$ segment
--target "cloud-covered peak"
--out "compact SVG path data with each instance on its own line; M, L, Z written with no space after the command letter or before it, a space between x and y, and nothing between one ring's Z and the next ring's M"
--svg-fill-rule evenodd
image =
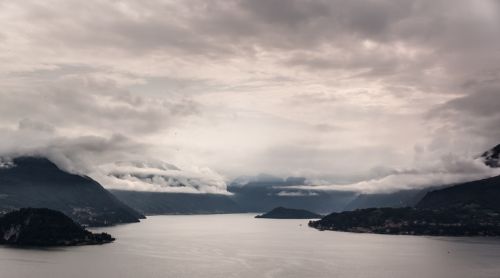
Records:
M484 163L490 167L496 168L500 167L500 144L498 145L497 145L491 149L483 153L480 157L480 158L484 160Z

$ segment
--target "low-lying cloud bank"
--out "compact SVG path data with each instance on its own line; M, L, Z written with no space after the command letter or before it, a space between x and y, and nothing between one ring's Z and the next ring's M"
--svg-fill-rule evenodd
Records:
M500 168L491 168L485 165L482 158L464 158L453 155L448 155L441 158L439 162L432 163L418 168L398 170L396 169L389 171L383 176L349 184L331 184L327 183L319 184L312 184L287 187L288 189L322 191L342 191L355 192L367 194L382 193L390 193L402 190L419 189L455 184L500 175Z
M154 159L148 145L140 143L120 134L114 134L109 137L95 136L80 136L70 137L58 135L56 131L44 128L40 129L43 123L24 121L16 128L12 129L6 128L0 130L4 134L0 140L0 168L15 167L10 159L21 156L38 156L47 158L56 164L59 168L72 173L91 176L107 188L114 189L163 192L227 194L225 178L207 167L190 166L185 169Z
M199 193L222 194L229 194L226 189L226 182L222 176L210 169L205 167L201 168L195 167L188 170L183 170L173 165L158 161L151 162L137 161L129 161L127 162L118 162L101 165L96 172L90 173L91 176L108 188L113 189L140 191L168 192L175 193Z
M135 141L117 133L109 137L93 136L82 136L70 137L58 135L56 130L49 128L41 122L22 120L16 129L1 129L4 135L0 141L0 153L3 158L22 156L41 156L49 158L61 168L70 172L90 176L107 188L123 190L186 193L230 194L227 190L226 177L207 167L190 166L181 168L158 159L149 151L149 146ZM421 159L413 168L403 169L380 168L371 177L352 183L333 183L326 180L319 182L313 179L307 180L298 177L295 185L277 186L277 195L282 197L307 196L316 196L319 191L340 191L370 194L375 193L389 193L401 190L415 189L452 184L500 175L500 168L492 168L486 165L482 158L466 157L448 153L436 161ZM279 178L268 176L260 176L257 178L245 177L235 180L243 186L249 182L267 179L273 182ZM1 159L0 168L13 167L8 159Z

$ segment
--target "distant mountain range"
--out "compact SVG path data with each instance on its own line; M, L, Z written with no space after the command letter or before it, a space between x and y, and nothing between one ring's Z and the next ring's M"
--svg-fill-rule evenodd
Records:
M170 214L202 214L225 213L234 213L243 212L242 208L228 195L212 194L177 193L155 192L125 191L126 190L111 190L112 194L125 203L142 213L147 215Z
M337 192L333 193L327 192L306 192L284 189L283 187L294 185L303 185L306 178L298 177L291 177L284 179L263 174L253 177L240 177L230 184L227 189L232 195L209 194L170 193L166 192L148 192L117 190L109 190L122 201L138 211L147 215L162 214L195 214L218 213L259 212L268 211L278 206L293 207L298 207L314 211L327 212L340 210L355 197L354 193Z
M71 174L60 169L48 159L35 157L21 157L13 159L13 165L3 165L0 169L0 213L4 213L24 207L47 208L60 211L82 225L91 226L104 226L116 224L137 222L144 216L120 201L95 181L88 177Z
M116 197L136 210L146 215L165 214L196 214L219 213L260 212L268 211L279 206L288 207L298 207L313 211L327 213L341 210L357 196L353 193L347 192L311 192L295 190L287 190L285 186L303 185L306 178L298 177L291 177L284 179L268 175L263 174L253 177L241 177L229 184L228 190L231 195L157 192L152 192L117 190L110 190Z
M303 177L290 177L285 179L264 174L252 177L240 177L228 185L230 195L124 191L120 190L107 190L91 178L68 173L60 169L48 159L33 157L18 157L10 163L0 162L0 215L24 207L44 207L61 211L82 225L99 226L136 222L145 215L166 214L197 214L220 213L257 212L269 211L277 207L299 208L320 213L327 213L377 207L415 207L419 209L461 208L467 206L477 206L498 211L500 207L500 176L456 185L449 187L436 187L419 190L405 190L384 194L358 194L354 192L328 192L305 190L292 187L306 184ZM499 167L500 144L479 156L487 166Z
M233 193L232 199L245 211L252 212L263 212L268 211L279 206L301 208L322 213L328 213L334 211L340 211L356 197L356 194L352 192L340 192L312 191L293 189L289 189L286 187L301 185L305 185L305 178L301 177L289 177L285 179L262 174L255 177L245 177L239 178L229 184L228 191Z

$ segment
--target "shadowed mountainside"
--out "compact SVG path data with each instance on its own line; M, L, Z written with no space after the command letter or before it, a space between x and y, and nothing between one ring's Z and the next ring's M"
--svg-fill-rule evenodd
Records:
M417 208L424 209L438 209L460 207L472 205L494 210L500 212L500 176L480 180L468 182L442 189L429 192L425 196L416 206Z
M234 213L243 212L241 208L227 195L211 194L168 193L162 192L143 192L135 191L111 190L111 193L128 205L146 215L167 214L200 214L223 213Z
M82 225L95 226L104 226L122 223L138 222L143 216L120 201L95 181L91 178L68 173L60 169L48 159L36 157L20 157L13 160L13 165L0 168L0 212L4 213L24 207L47 208L60 211Z
M404 207L412 207L416 205L428 192L437 189L435 188L427 188L423 189L407 190L402 190L390 193L365 194L361 194L357 197L344 208L344 211L347 211L359 209L379 207L391 207L395 208Z

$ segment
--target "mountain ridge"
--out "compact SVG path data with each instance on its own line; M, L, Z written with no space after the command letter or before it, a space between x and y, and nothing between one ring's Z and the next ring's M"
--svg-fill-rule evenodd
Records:
M416 207L423 209L435 209L450 208L471 205L477 205L482 207L500 212L500 176L493 177L469 182L468 182L429 192L425 195L421 201L417 203Z
M12 165L0 168L0 212L6 213L24 207L48 208L60 211L82 225L89 226L107 226L122 223L134 223L144 216L126 205L109 192L97 182L89 177L72 174L62 170L47 158L23 156L12 159Z

